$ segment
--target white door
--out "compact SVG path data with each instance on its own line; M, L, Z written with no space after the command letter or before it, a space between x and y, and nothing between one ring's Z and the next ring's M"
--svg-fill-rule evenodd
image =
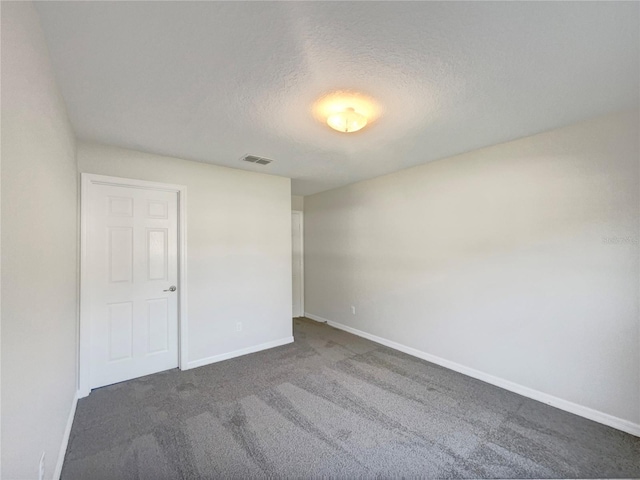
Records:
M304 277L303 272L303 233L302 212L294 211L292 214L292 266L293 288L293 317L300 317L304 316L303 298L303 281Z
M178 264L177 192L107 185L93 184L89 190L87 199L83 199L83 208L87 208L86 217L86 268L89 284L90 346L90 389L178 367Z

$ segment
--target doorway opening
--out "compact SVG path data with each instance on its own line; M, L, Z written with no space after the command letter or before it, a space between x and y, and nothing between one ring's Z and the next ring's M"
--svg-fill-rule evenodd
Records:
M293 306L293 318L304 317L304 265L303 250L304 244L303 221L303 211L292 211L292 254Z

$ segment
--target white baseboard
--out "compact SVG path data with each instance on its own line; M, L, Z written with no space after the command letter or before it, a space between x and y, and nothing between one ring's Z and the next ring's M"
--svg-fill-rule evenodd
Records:
M483 372L401 344L324 318L305 311L305 317L319 322L326 323L331 326L340 329L383 345L441 366L532 399L628 433L640 437L640 425L627 420L604 413L554 396Z
M256 352L280 346L294 342L294 336L284 338L234 351L197 360L188 362L186 370L199 367L229 359Z
M77 404L80 397L79 392L76 392L72 401L70 412L68 418L59 452L55 469L53 477L54 480L59 480L61 475L63 465L68 444L73 423L75 415Z

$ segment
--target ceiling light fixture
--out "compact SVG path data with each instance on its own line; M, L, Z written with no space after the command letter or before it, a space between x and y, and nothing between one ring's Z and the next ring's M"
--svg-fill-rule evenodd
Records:
M342 133L352 133L360 130L374 122L381 116L381 110L377 103L370 97L359 92L353 91L340 90L324 95L315 102L312 111L315 118L320 122Z
M367 118L363 115L359 113L352 107L348 107L343 111L329 115L327 119L327 124L332 128L340 132L349 133L355 132L361 130L367 123Z

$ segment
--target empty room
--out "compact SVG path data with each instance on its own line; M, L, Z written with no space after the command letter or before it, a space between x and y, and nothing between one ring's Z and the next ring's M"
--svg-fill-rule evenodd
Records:
M426 478L431 479L640 478L640 2L340 1L1 1L0 98L1 114L0 475L3 480L147 480L285 478Z

